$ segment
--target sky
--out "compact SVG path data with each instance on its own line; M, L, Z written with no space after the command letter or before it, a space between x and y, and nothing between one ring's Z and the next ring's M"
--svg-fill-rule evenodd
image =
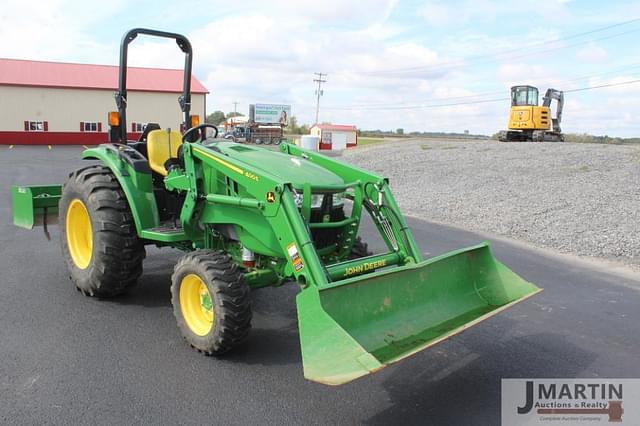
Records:
M640 1L553 0L511 3L486 0L439 1L429 0L324 0L170 1L162 0L144 1L4 0L0 12L0 57L117 65L119 40L129 28L146 27L182 33L191 40L194 50L194 74L210 91L206 110L234 111L247 114L249 103L289 103L299 123L312 124L315 120L315 72L327 73L320 104L319 121L355 125L362 129L463 132L492 134L506 127L509 109L509 86L516 84L530 84L539 87L541 94L549 87L567 91L562 125L565 132L628 137L640 137L640 82L625 84L640 79ZM129 57L130 65L155 67L180 68L184 60L175 44L141 37L132 44ZM598 89L570 91L604 85L614 85Z

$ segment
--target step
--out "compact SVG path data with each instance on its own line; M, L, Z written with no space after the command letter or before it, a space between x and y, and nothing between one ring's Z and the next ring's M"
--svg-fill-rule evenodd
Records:
M186 241L189 240L182 227L176 227L172 224L160 224L162 225L152 228L146 229L141 231L141 237L145 239L156 241L165 242L169 243L174 242Z

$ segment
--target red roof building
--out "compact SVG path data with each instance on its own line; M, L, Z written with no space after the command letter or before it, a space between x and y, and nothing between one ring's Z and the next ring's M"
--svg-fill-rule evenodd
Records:
M346 125L324 124L318 124L313 126L318 128L322 130L337 131L344 131L346 132L357 131L357 129L355 125Z
M93 144L105 142L107 138L107 113L116 109L113 93L118 89L118 66L35 61L0 58L0 144ZM132 138L136 137L148 122L158 123L163 127L180 128L181 114L177 99L182 90L183 70L129 67L127 78L128 100L128 123ZM196 78L192 76L192 113L205 117L207 89Z
M310 129L310 135L317 136L319 139L319 150L339 150L357 146L357 129L355 125L322 124L315 124Z

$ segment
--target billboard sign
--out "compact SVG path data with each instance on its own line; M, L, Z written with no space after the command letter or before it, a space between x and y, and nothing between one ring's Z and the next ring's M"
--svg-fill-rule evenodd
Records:
M254 120L256 123L267 124L273 124L278 123L284 126L288 126L291 113L291 105L265 104L255 104L255 116Z

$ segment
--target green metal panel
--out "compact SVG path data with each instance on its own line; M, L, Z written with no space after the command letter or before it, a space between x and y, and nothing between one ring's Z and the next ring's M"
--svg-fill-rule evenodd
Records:
M149 229L140 231L140 238L161 242L166 243L174 243L186 241L190 241L189 237L183 232L179 230L173 231L169 230L160 230Z
M281 152L297 157L303 158L312 163L326 169L339 176L346 182L352 182L360 179L363 183L368 181L373 182L380 182L384 180L383 177L366 170L323 155L316 152L301 148L291 144L281 144L280 147ZM310 183L317 184L328 184L331 182L324 182L316 180Z
M58 215L58 203L61 195L62 185L43 185L21 186L16 185L12 187L12 198L13 222L15 226L31 229L37 225L42 225L46 211L46 216L47 223L57 223Z
M150 173L138 173L127 162L120 159L114 151L101 146L94 148L86 149L82 154L82 159L96 159L101 161L114 173L124 192L132 212L138 235L142 237L142 230L157 227L159 223L159 216L157 206L153 192L152 177Z
M419 263L390 269L330 284L324 288L304 289L297 299L301 342L305 375L308 379L328 384L340 384L377 370L446 339L541 291L538 287L522 279L493 257L487 243L447 254Z
M243 163L244 168L251 167L253 173L258 176L269 175L275 175L280 182L289 182L294 184L313 183L324 184L328 185L335 184L344 184L343 180L329 169L297 157L278 152L255 147L251 147L231 142L218 142L215 146L228 157Z

